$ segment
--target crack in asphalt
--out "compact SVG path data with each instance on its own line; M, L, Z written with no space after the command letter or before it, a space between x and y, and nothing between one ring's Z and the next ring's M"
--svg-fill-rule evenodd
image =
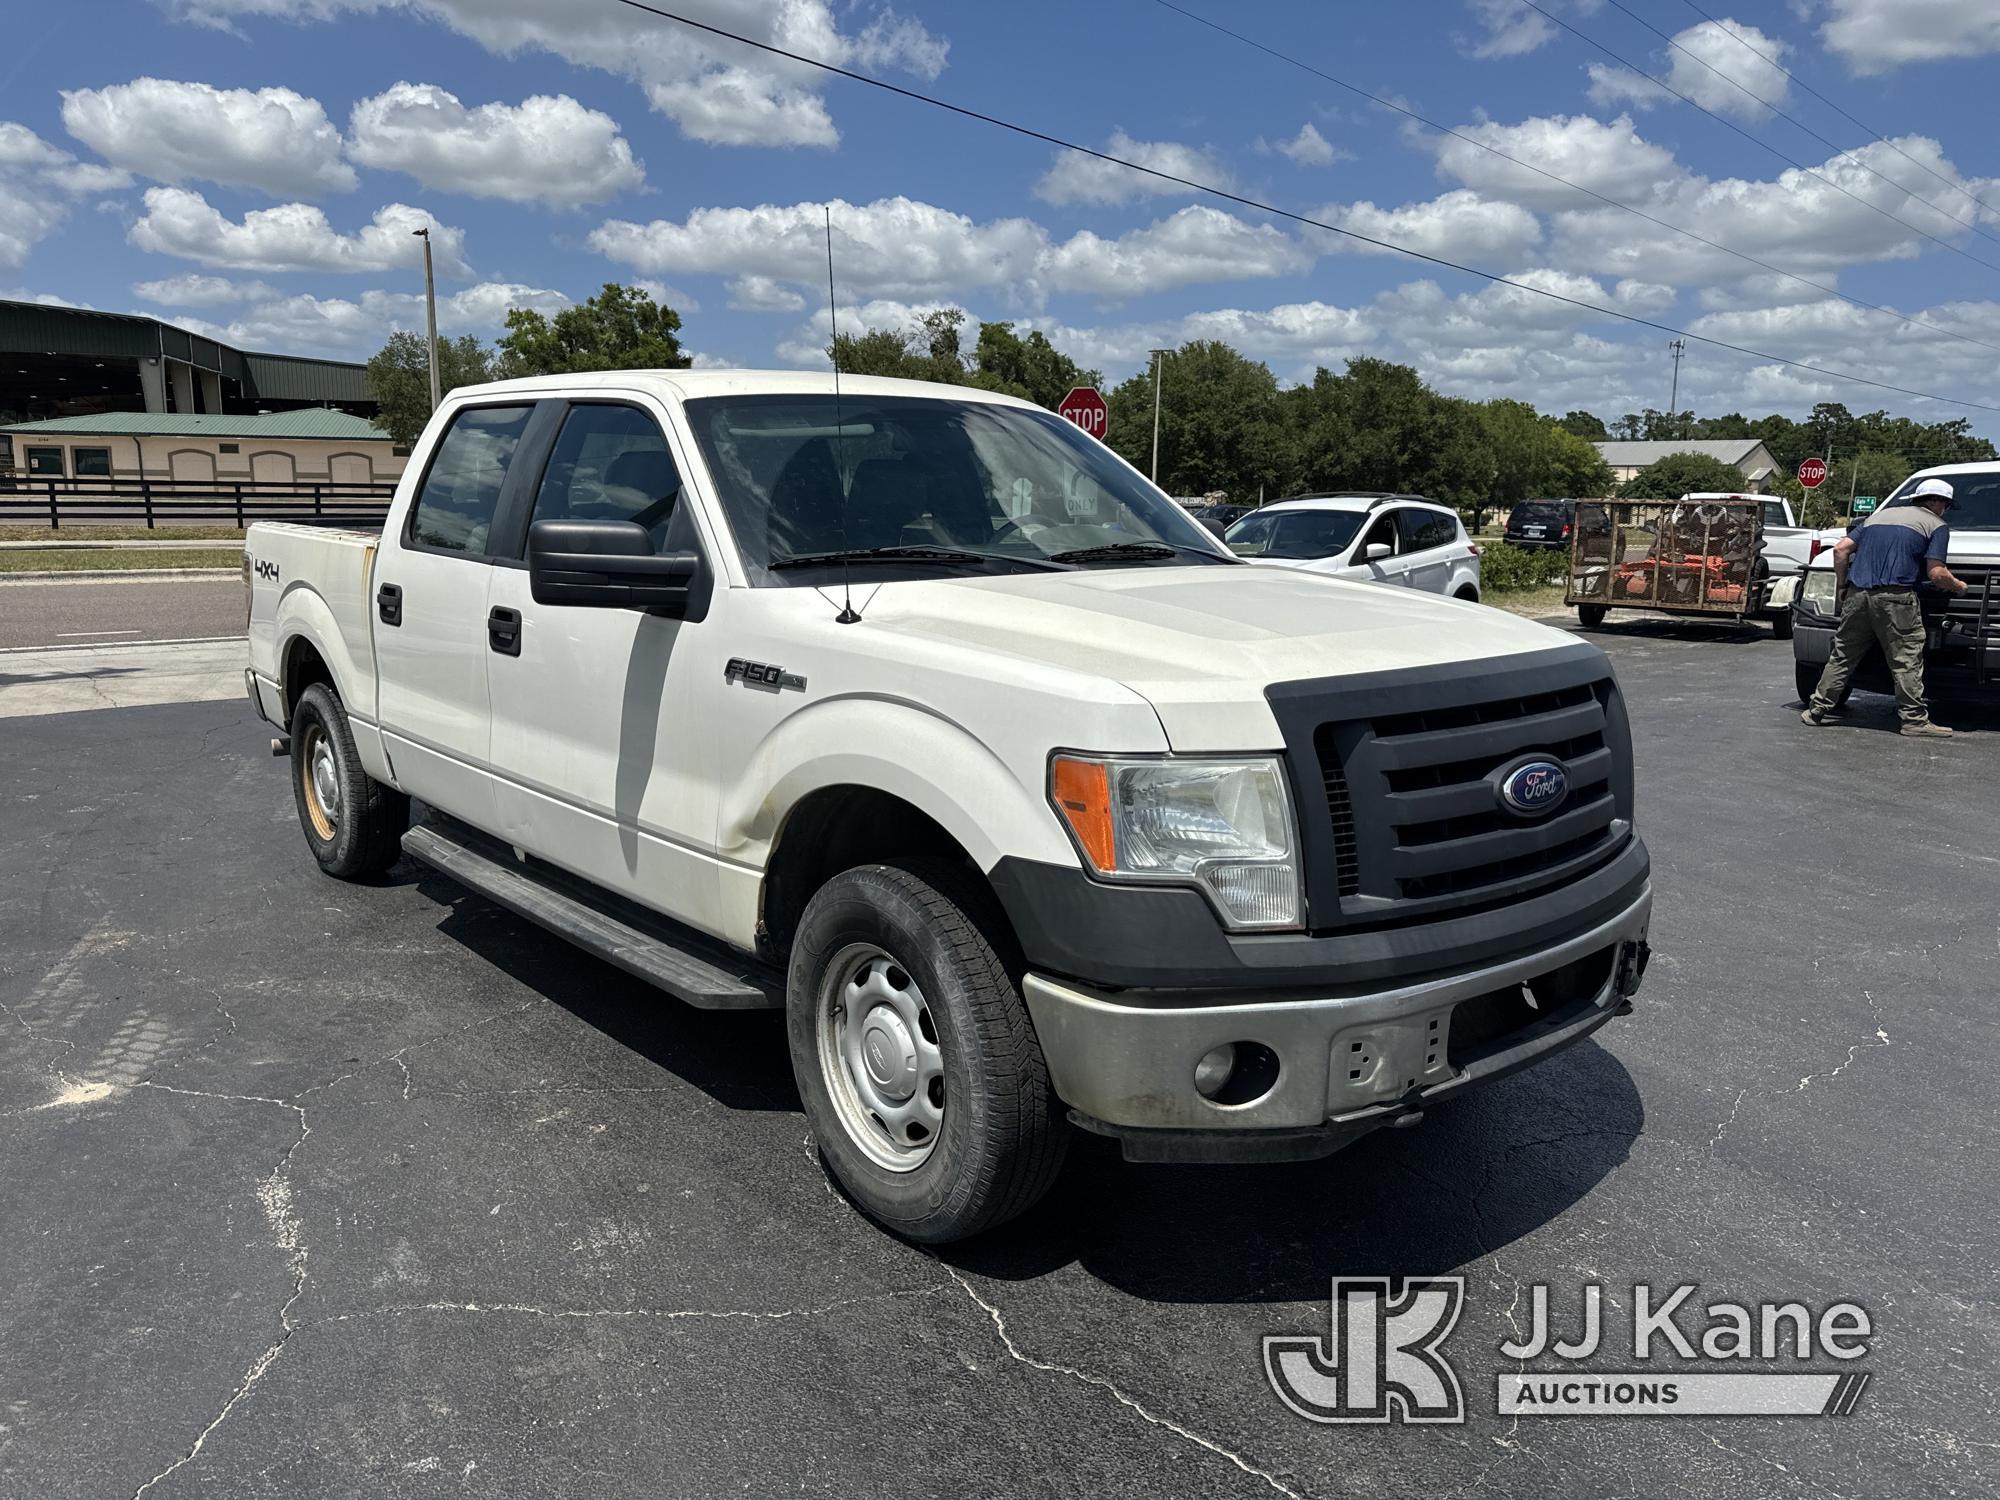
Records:
M1829 1072L1823 1074L1808 1074L1800 1080L1793 1092L1804 1092L1812 1082L1823 1077L1829 1081L1849 1068L1863 1049L1893 1046L1889 1035L1882 1025L1881 1007L1871 991L1864 989L1862 993L1876 1022L1876 1029L1871 1037L1848 1047L1846 1058Z
M1308 1500L1304 1493L1225 1446L1150 1410L1107 1378L1069 1366L1041 1360L1025 1353L1011 1336L999 1308L982 1296L958 1270L943 1264L942 1269L989 1318L1004 1349L1012 1360L1040 1372L1064 1376L1100 1389L1143 1420L1228 1461L1245 1474L1260 1479L1276 1491L1294 1500Z
M812 1306L778 1309L629 1308L550 1308L521 1303L438 1302L387 1305L309 1320L299 1327L315 1327L387 1316L397 1317L428 1313L525 1316L561 1320L624 1319L671 1321L684 1320L740 1320L775 1321L821 1316L855 1306L936 1296L948 1289L942 1284L847 1297Z

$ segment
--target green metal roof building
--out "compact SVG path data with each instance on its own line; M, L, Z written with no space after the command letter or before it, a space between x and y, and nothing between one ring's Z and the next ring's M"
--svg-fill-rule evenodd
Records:
M293 411L253 415L117 412L0 424L0 431L25 439L83 436L194 437L217 438L390 441L389 435L369 420L335 408L305 408Z
M115 412L208 416L248 416L316 407L333 407L357 416L373 416L377 408L368 391L363 364L240 350L151 317L0 299L0 422Z

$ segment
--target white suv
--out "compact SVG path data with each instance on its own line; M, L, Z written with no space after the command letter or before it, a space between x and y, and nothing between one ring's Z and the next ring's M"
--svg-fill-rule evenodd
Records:
M1420 497L1379 492L1297 497L1274 502L1239 520L1225 535L1230 548L1254 563L1287 566L1359 581L1406 586L1474 602L1480 599L1480 548L1470 540L1454 510Z

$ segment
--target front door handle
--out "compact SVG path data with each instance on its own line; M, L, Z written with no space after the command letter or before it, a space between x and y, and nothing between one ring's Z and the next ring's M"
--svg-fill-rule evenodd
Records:
M501 654L519 657L521 648L522 626L520 612L511 608L495 607L489 611L488 624L489 644L492 650Z
M377 593L378 616L383 624L400 627L402 615L402 591L400 586L390 583L383 583Z

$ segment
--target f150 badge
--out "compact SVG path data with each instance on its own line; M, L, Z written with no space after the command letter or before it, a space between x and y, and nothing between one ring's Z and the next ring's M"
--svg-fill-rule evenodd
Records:
M741 658L731 658L724 667L725 682L739 681L749 686L772 691L787 689L803 691L807 685L805 676L787 672L780 666L749 661Z

